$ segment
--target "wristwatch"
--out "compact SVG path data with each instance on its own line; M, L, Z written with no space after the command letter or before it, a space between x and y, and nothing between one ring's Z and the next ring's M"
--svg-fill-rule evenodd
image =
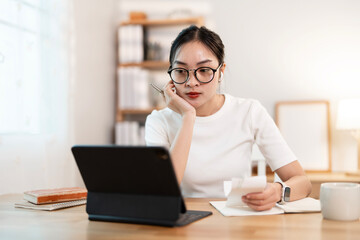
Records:
M282 188L282 192L280 201L276 203L280 204L284 204L285 202L289 202L290 200L290 196L291 188L284 183L282 182L276 182L280 184L281 184Z

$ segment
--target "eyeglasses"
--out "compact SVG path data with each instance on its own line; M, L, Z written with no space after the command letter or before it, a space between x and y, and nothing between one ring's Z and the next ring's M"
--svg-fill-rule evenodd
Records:
M201 83L208 83L212 81L214 77L216 72L222 65L222 63L215 69L208 67L200 67L196 69L188 69L190 70L183 68L175 68L168 70L168 74L169 74L171 79L174 83L181 84L186 83L189 79L189 72L193 70L195 78Z

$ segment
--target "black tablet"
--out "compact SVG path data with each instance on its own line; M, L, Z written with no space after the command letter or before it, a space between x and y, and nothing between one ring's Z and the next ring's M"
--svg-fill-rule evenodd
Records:
M167 226L182 226L203 218L212 214L211 212L203 211L187 211L185 206L168 151L162 147L130 146L120 146L114 145L102 146L78 145L71 148L84 182L88 191L87 204L86 209L90 220L112 221L132 223L160 225Z

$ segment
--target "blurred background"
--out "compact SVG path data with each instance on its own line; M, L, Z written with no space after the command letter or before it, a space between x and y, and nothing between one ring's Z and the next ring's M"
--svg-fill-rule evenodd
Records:
M132 126L141 138L144 117L155 107L162 107L153 90L149 89L141 94L147 96L147 102L135 103L124 99L125 93L121 94L127 83L122 83L120 78L123 74L137 78L144 78L160 84L168 79L166 72L167 51L176 34L188 23L141 25L140 37L133 37L142 42L139 59L128 59L120 49L128 40L120 29L128 26L132 16L132 20L196 19L195 24L202 24L219 34L225 44L226 62L227 66L220 92L226 92L238 97L258 99L275 118L275 103L282 101L326 100L330 102L331 155L331 166L333 173L357 169L357 142L348 132L336 129L337 109L340 99L360 98L360 0L305 0L301 1L277 0L198 0L186 1L164 0L104 0L0 0L0 193L19 192L35 188L45 188L78 185L81 181L70 150L71 146L77 144L106 144L121 143L121 138L126 135L124 125L139 122L138 126ZM152 67L136 64L147 60L157 63ZM139 68L147 71L139 73ZM136 69L129 73L128 69ZM352 109L357 113L360 109Z

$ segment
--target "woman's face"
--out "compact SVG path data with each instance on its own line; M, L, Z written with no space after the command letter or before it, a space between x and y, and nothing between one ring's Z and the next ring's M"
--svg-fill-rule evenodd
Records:
M211 107L211 104L215 102L216 92L219 82L220 72L224 72L224 67L220 67L216 72L212 81L208 83L201 83L196 79L194 75L194 71L190 72L188 81L186 83L180 84L175 83L175 86L177 94L191 104L194 108L198 110L202 108L206 108ZM200 67L209 67L215 69L217 69L220 63L218 61L215 55L202 43L197 41L193 41L185 44L180 47L176 52L172 66L172 68L184 68L188 70L192 69L196 69Z

